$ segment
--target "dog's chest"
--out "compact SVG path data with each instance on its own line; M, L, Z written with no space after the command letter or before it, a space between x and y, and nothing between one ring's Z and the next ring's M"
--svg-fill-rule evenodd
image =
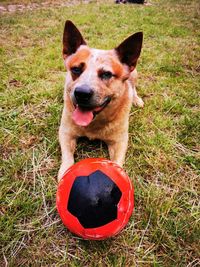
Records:
M87 137L88 138L92 140L95 139L107 140L111 133L113 127L108 123L102 123L94 121L90 126L83 129L82 130L82 135Z

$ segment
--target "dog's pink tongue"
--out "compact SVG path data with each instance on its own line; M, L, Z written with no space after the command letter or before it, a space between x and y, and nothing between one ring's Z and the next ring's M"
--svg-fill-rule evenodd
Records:
M75 110L72 115L72 118L77 125L82 126L86 126L90 124L93 119L93 112L91 111L83 111L77 106Z

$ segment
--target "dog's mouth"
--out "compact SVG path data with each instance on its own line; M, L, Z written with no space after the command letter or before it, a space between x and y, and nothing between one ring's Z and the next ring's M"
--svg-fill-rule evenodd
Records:
M111 99L111 97L106 97L103 103L99 106L94 107L90 108L85 106L81 106L77 104L75 106L75 110L73 111L72 118L75 123L79 126L83 126L85 127L89 125L95 117L98 114L110 103Z

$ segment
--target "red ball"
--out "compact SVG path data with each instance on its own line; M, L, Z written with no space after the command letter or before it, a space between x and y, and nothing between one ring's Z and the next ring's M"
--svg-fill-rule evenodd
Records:
M117 234L125 227L132 213L134 205L134 192L132 184L129 178L123 169L116 164L108 160L99 158L88 158L90 159L85 159L71 166L65 173L58 186L56 201L57 209L64 224L70 231L85 239L102 240Z

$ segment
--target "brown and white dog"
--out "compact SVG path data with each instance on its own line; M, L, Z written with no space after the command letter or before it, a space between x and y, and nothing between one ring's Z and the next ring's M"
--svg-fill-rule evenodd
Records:
M135 68L141 51L143 36L142 32L135 33L129 37L113 50L101 50L88 47L80 32L71 21L66 21L64 30L63 41L63 57L67 72L64 93L64 105L59 132L59 138L62 155L62 162L58 176L59 181L67 168L74 164L74 154L77 137L85 136L91 139L99 139L105 141L108 147L110 159L122 166L125 159L128 141L128 128L129 114L132 103L142 108L144 104L142 100L137 94L135 86L137 76L137 72Z

